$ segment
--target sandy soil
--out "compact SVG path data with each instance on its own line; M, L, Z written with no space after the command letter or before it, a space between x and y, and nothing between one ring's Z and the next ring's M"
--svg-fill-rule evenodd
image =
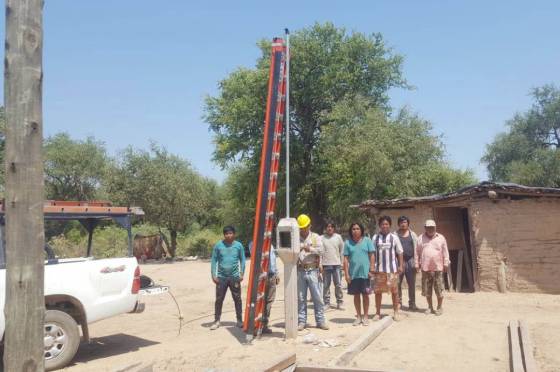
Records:
M283 341L283 291L280 287L271 314L273 334L254 342L250 346L244 345L245 335L241 329L235 327L235 315L233 303L229 292L224 303L221 328L215 331L207 329L213 322L215 287L210 280L210 267L208 262L177 262L172 264L142 265L142 273L149 276L159 284L169 285L180 306L184 319L180 335L178 335L179 326L178 311L176 305L168 294L144 297L146 309L142 314L126 314L90 325L91 344L82 344L72 366L64 369L70 371L109 371L134 370L140 366L153 364L154 371L259 371L263 360L270 360L294 350L295 344ZM244 301L246 296L247 271L242 293Z
M402 312L402 320L394 323L352 361L351 366L365 369L415 371L509 371L509 357L507 333L508 320L523 319L528 323L535 350L534 354L540 371L558 371L560 360L560 296L537 294L521 294L515 293L503 294L486 292L473 294L445 293L444 314L439 317L426 315L420 312ZM331 310L327 312L332 327L328 335L312 330L321 339L329 338L337 340L342 344L349 344L358 337L364 327L352 327L353 305L348 303L345 311ZM335 358L342 352L342 348L323 348L319 346L302 344L299 340L298 359L300 363L325 365L325 361ZM392 314L389 295L384 295L382 314ZM417 292L417 304L423 308L427 307L424 298Z
M345 311L330 309L326 314L332 329L325 331L314 328L313 309L309 303L308 322L311 327L301 333L296 343L283 341L283 294L281 285L272 313L273 334L256 341L251 345L244 345L245 334L234 326L233 303L229 294L224 304L223 327L214 332L208 329L213 319L214 286L209 282L209 262L179 262L171 264L142 266L142 272L161 284L170 285L184 316L183 326L178 336L179 323L177 308L169 295L145 297L146 309L143 314L126 314L91 325L92 344L81 345L70 371L131 371L140 366L153 365L154 371L259 371L266 363L297 349L298 364L325 366L365 331L364 326L352 327L354 310L349 297L345 297ZM551 295L482 293L469 294L446 293L445 313L440 317L404 312L402 320L392 325L351 363L353 367L387 370L422 371L508 371L508 350L506 325L510 319L523 319L528 323L535 348L535 355L540 371L555 371L560 362L560 296ZM319 341L328 341L339 346L328 347L323 343L308 344L309 334ZM384 296L383 312L389 315L389 296ZM425 306L424 299L417 293L419 306ZM242 292L245 301L246 288Z

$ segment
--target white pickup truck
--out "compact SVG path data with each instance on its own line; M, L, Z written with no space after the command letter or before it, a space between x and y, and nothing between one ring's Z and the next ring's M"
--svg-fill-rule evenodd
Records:
M44 350L46 370L62 368L71 362L77 351L80 343L80 328L84 341L89 341L88 324L124 313L143 311L144 305L138 301L141 288L140 268L135 257L103 259L94 259L91 255L91 238L93 231L99 220L112 219L129 231L129 255L131 255L130 220L134 213L129 209L115 213L116 207L107 208L99 207L92 213L93 206L89 204L82 208L74 208L72 213L67 206L61 209L51 208L51 212L45 205L45 220L64 220L77 219L84 225L90 234L87 258L57 259L51 256L45 263L44 288L46 313L45 314ZM6 277L4 248L5 244L1 244L0 255L0 334L3 338L6 322L11 321L4 316ZM4 237L3 213L0 207L0 231Z

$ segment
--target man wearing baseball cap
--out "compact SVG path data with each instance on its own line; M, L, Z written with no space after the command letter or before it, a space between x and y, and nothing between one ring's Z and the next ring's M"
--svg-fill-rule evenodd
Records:
M436 221L429 219L424 223L425 231L418 239L417 248L415 251L415 265L417 272L422 272L422 295L426 297L429 307L426 311L426 314L442 315L443 291L444 287L443 278L443 272L447 272L449 265L449 254L446 239L442 234L436 232ZM432 288L435 293L437 298L437 310L434 310L432 299Z

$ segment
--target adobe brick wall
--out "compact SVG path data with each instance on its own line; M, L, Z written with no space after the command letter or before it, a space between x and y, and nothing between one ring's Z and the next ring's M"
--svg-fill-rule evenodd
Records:
M560 198L528 198L521 200L496 200L482 199L472 202L470 212L473 219L474 241L478 257L479 281L481 290L497 290L498 268L502 260L506 259L507 271L507 290L518 292L539 292L560 294Z
M394 231L398 229L397 221L398 217L403 215L407 216L410 220L410 227L415 233L419 234L423 233L424 229L424 223L426 219L433 219L432 206L419 205L413 208L397 209L388 209L380 211L375 217L375 221L372 220L371 224L377 224L377 219L382 215L387 215L391 217L392 221L392 227Z
M497 291L498 271L501 261L505 259L507 270L507 290L515 292L528 292L560 294L560 198L531 198L516 200L482 198L473 200L467 205L461 202L461 206L467 206L471 217L474 239L473 243L477 256L478 278L480 290L487 291ZM389 215L395 221L393 226L396 230L396 220L401 215L407 215L411 220L411 229L420 234L423 230L423 221L433 217L431 205L419 205L413 208L383 210L379 213Z

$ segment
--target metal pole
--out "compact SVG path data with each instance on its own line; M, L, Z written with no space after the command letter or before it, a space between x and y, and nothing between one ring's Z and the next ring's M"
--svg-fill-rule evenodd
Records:
M289 97L290 87L289 83L290 79L290 53L289 36L289 32L288 28L285 29L286 39L286 87L285 110L286 142L286 218L290 218L290 104Z

